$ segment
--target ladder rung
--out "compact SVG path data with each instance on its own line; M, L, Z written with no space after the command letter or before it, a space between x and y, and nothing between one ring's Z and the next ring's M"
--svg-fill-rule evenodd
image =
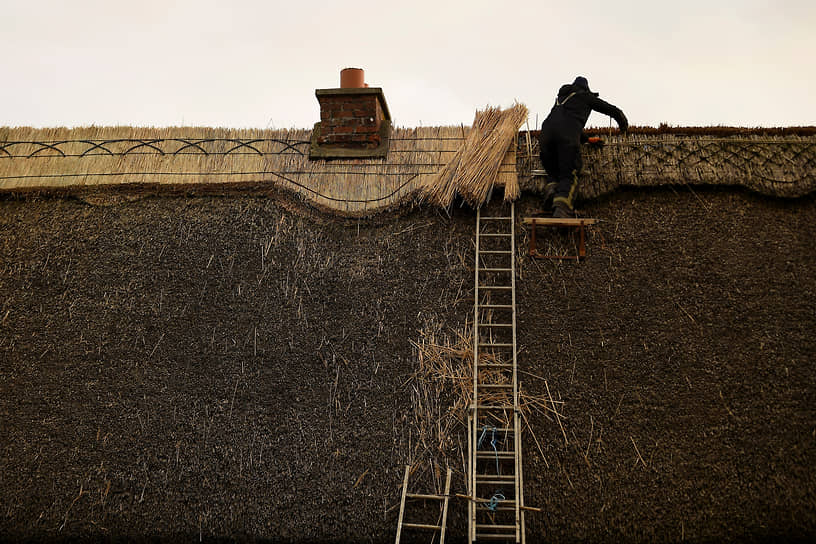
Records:
M481 285L480 284L479 289L486 289L505 290L511 290L513 286L489 286Z
M406 493L406 498L418 499L433 500L444 500L447 496L441 495L421 494L413 493Z
M491 529L499 531L504 530L511 530L515 531L517 525L511 525L489 524L476 524L477 530L482 529Z
M492 478L494 479L488 479L486 478L480 479L477 474L476 485L481 486L494 486L509 485L514 483L516 477L511 477L511 480Z
M510 327L514 326L511 324L489 323L479 323L478 326L481 327L491 327L493 328Z
M512 268L479 268L479 272L512 272Z
M479 236L482 237L509 237L513 235L510 233L480 233Z
M487 480L491 480L500 481L505 483L510 482L514 482L516 478L515 475L506 475L484 474L476 474L476 478L477 482L482 482L487 479Z
M511 363L480 363L477 365L481 368L512 368L515 366Z
M507 404L509 405L478 405L476 406L476 410L501 409L506 410L514 410L514 406L511 404Z
M479 253L480 255L485 254L512 254L512 251L504 250L480 250Z
M476 532L476 540L510 540L515 539L515 532L511 534L509 533L504 534L498 533L480 533Z
M477 458L484 459L493 459L497 457L502 458L515 458L515 452L513 451L506 452L504 451L495 452L483 451L476 451Z
M502 428L497 427L495 432L507 433L512 432L515 430L512 428ZM477 431L481 431L481 427L477 427ZM488 426L490 431L492 431L492 427Z
M514 509L516 503L515 499L511 498L512 499L507 499L497 500L495 504L502 505L514 505L509 507ZM485 506L493 500L489 498L477 498L476 502L477 506Z
M402 526L408 528L421 529L436 530L440 530L443 528L438 525L434 525L414 523L407 523L403 522Z
M479 219L484 220L509 220L513 218L510 216L493 216L487 217L483 216Z
M502 347L500 348L514 347L512 343L480 343L479 342L478 347Z
M512 309L513 307L512 305L500 304L481 304L477 306L480 308L478 309Z
M499 506L494 509L490 509L486 506L477 505L477 508L484 510L489 510L492 512L512 512L516 511L514 506L508 507L503 507Z
M513 384L478 384L479 389L480 388L502 389L511 389L513 388Z

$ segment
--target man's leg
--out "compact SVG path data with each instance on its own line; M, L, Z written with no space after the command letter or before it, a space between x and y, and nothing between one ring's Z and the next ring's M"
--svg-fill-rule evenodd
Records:
M540 139L540 155L542 166L546 172L543 205L544 209L549 209L552 205L552 200L555 195L557 188L557 181L559 174L558 148L556 142L545 136Z
M577 194L578 184L578 178L581 168L581 156L580 143L576 142L564 142L558 147L559 171L558 185L553 200L553 205L556 210L560 208L562 213L566 212L572 216L574 207L574 200Z

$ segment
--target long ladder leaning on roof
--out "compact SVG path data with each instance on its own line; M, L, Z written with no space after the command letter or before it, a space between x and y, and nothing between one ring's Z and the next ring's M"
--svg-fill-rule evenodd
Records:
M477 211L476 226L476 241L474 327L473 393L469 425L469 541L506 541L525 542L522 463L517 372L515 291L515 249L514 206L512 202L501 207L505 210L494 216L482 216L480 207Z

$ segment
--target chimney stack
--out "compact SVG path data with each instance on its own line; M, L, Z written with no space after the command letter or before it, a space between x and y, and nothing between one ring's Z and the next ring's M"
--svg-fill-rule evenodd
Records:
M315 159L344 158L384 158L387 154L391 125L389 112L382 89L377 87L371 88L365 83L364 70L357 68L346 68L341 71L340 88L328 89L317 89L315 93L320 106L320 122L316 123L313 131L310 158Z

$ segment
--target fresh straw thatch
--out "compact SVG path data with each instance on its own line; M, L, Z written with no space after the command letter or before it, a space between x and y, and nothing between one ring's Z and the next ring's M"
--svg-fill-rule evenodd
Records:
M470 131L462 127L443 127L397 128L391 133L389 154L385 159L359 160L309 160L310 130L239 130L187 127L166 128L102 127L40 129L0 127L0 193L19 193L84 194L117 191L162 193L167 192L288 192L319 208L338 215L357 216L370 214L412 201L426 178L433 176L451 160ZM506 151L497 177L500 183L515 182L515 150Z
M443 169L434 177L427 179L423 187L426 201L448 208L458 192L471 206L477 207L485 202L494 184L499 181L498 174L504 157L517 135L519 127L527 118L528 110L523 104L517 104L506 110L489 107L476 113L472 129L460 148ZM520 196L520 190L517 178L505 180L505 200L514 200Z

